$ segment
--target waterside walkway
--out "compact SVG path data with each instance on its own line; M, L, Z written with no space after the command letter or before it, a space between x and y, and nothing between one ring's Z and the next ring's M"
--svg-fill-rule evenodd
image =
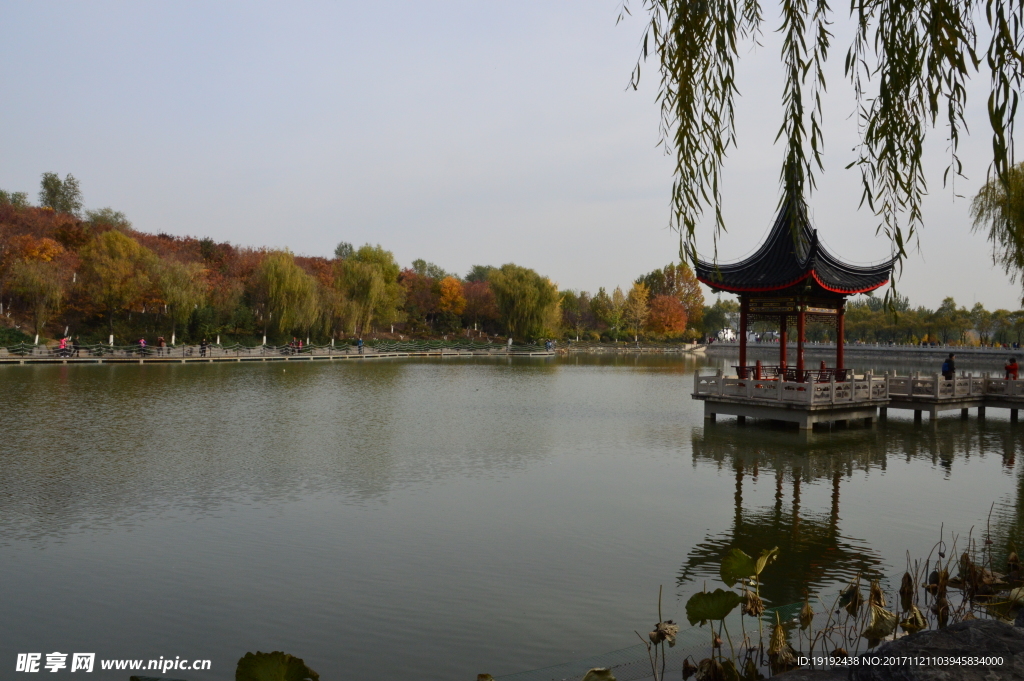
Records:
M556 353L540 345L514 345L510 348L503 345L476 343L457 344L434 342L409 342L405 343L382 343L360 349L354 346L305 346L302 350L287 346L208 346L204 349L199 346L181 346L164 348L125 346L83 346L78 352L30 345L0 348L0 364L155 364L235 362L363 360L408 357L526 356L552 356Z

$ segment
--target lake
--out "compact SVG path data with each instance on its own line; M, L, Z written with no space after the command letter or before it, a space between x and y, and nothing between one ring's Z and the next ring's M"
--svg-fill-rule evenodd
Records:
M691 400L692 376L736 361L686 357L627 355L204 365L0 366L0 662L8 679L20 652L95 652L98 658L210 658L211 671L167 673L196 681L233 679L236 660L248 651L282 650L300 656L325 679L475 679L476 673L510 674L630 646L656 621L658 588L664 586L664 616L685 621L684 600L706 582L716 588L719 558L733 545L751 553L779 545L782 555L763 577L769 606L797 602L805 585L829 594L858 571L890 578L903 574L907 553L924 558L941 534L991 531L1001 548L1024 527L1024 470L1018 460L1024 426L1010 425L1006 412L989 409L987 421L960 420L958 411L918 427L901 411L876 428L819 429L809 436L761 423L703 422L701 403ZM126 680L130 673L97 671L89 678Z

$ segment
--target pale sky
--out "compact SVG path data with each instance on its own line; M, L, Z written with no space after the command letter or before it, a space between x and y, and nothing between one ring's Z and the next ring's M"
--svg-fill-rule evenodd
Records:
M73 173L81 183L87 208L111 207L125 212L139 230L211 237L240 245L286 247L299 254L330 256L338 241L381 243L405 266L418 257L464 275L472 265L516 262L549 276L563 288L627 287L634 278L677 258L678 236L667 229L673 162L658 147L657 74L650 63L639 91L626 90L644 22L639 15L617 26L618 0L550 2L217 2L0 2L3 24L0 46L0 188L36 195L42 172ZM920 251L911 258L898 287L916 305L936 306L947 294L968 307L978 300L990 308L1019 308L1020 288L993 266L984 236L970 234L969 200L984 181L991 146L985 109L987 74L977 75L968 105L972 135L960 145L966 175L953 192L942 187L947 132L934 130L927 153L930 187ZM783 148L773 143L782 115L776 8L766 5L766 35L740 60L739 145L727 159L724 193L728 230L719 247L723 262L752 251L774 217ZM889 243L874 236L875 218L859 205L859 176L844 167L853 159L856 131L850 87L841 76L849 29L837 24L826 103L826 171L810 201L819 234L835 252L853 262L876 261L889 255ZM698 240L702 251L710 252L709 231Z

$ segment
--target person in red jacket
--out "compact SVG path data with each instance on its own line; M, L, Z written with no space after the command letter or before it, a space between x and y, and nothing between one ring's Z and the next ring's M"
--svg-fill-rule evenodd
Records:
M1010 357L1004 367L1005 373L1005 378L1011 380L1017 380L1019 370L1017 361L1015 357Z

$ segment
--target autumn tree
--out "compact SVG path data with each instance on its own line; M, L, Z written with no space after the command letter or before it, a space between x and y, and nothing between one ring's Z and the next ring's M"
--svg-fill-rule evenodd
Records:
M677 297L667 294L659 294L652 299L650 305L650 311L646 327L649 332L658 336L675 337L681 336L686 330L687 324L687 309Z
M463 282L452 276L446 276L437 283L439 295L438 302L438 309L442 319L442 324L445 331L454 331L458 329L460 318L466 306L466 300L463 290Z
M635 283L631 288L625 302L625 319L633 331L634 337L634 341L638 341L638 337L645 324L649 314L649 290L645 284L641 283Z
M683 305L687 314L688 323L695 326L700 324L703 316L704 298L699 281L690 266L684 262L677 264L670 263L663 268L655 270L639 278L636 282L645 284L648 288L652 299L661 295L670 295L678 299Z
M491 272L489 279L502 322L509 336L523 338L537 338L542 331L551 312L559 302L557 288L548 280L532 270L509 263Z
M38 343L39 337L52 314L60 307L65 291L65 285L61 264L53 260L29 259L20 259L13 264L11 275L11 290L25 302L32 315L36 343Z
M83 199L78 180L70 174L62 181L56 173L47 172L42 175L38 200L40 206L53 209L55 211L76 215L80 215L83 205Z
M471 324L476 331L481 324L488 328L499 320L499 313L493 292L487 280L467 281L463 290L466 301L463 317L467 327Z
M198 262L184 263L171 260L163 260L157 269L157 277L160 294L168 308L168 316L171 322L171 345L175 345L177 325L187 322L194 309L205 305L207 296L207 287L204 268Z
M135 240L119 231L111 230L98 235L82 249L83 273L85 287L89 294L105 311L109 334L113 338L115 313L140 300L152 283L151 272L156 260L155 254L142 246Z

